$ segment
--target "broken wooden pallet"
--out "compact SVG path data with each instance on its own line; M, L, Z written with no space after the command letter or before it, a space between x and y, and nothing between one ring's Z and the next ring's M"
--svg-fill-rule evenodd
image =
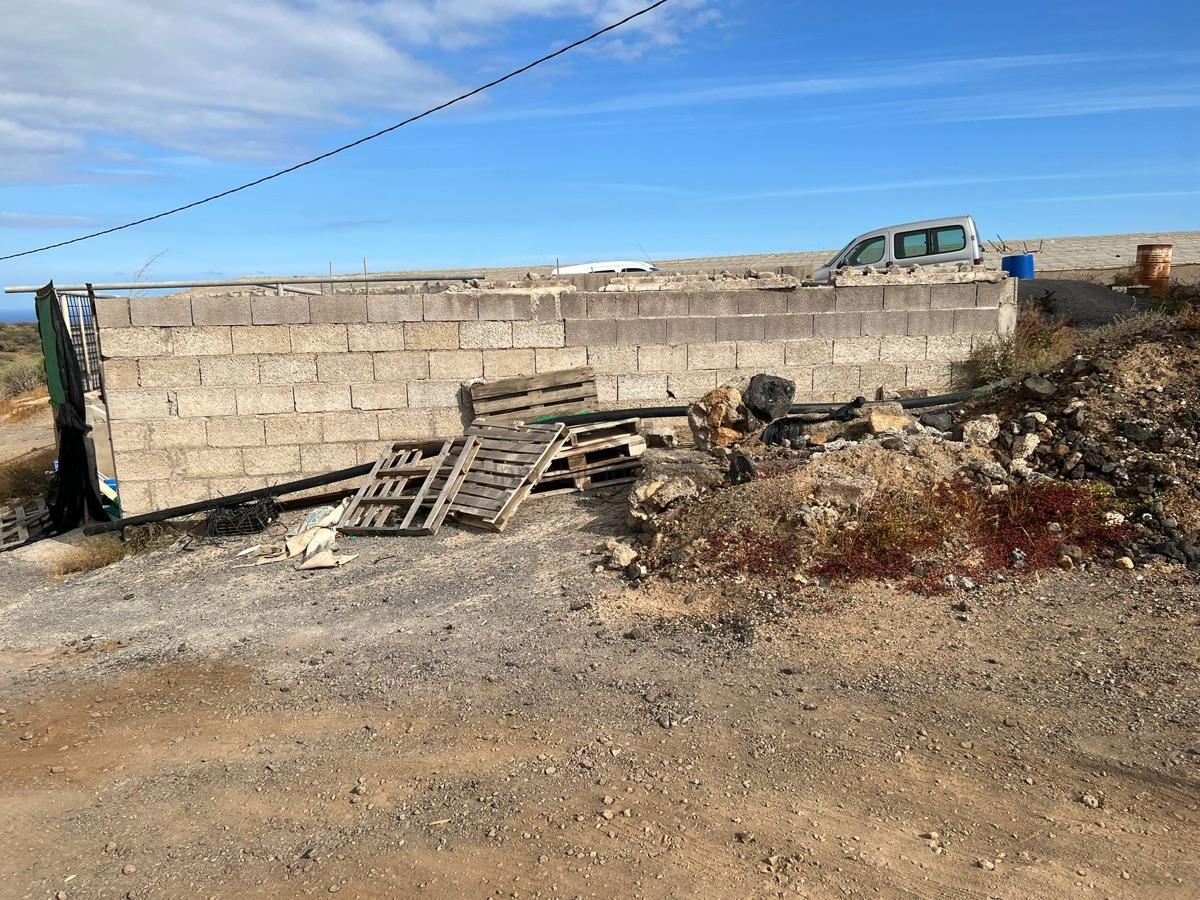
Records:
M469 387L475 417L493 421L518 421L528 423L547 416L573 414L596 409L597 393L594 374L589 367L549 372L537 375L503 379L489 383L476 383Z
M36 500L30 503L0 506L0 550L13 549L41 535L49 523L49 513L43 500Z
M466 431L466 436L479 439L479 449L458 493L451 506L451 513L457 521L497 531L502 531L524 499L539 480L566 438L565 427L560 424L540 424L526 425L477 420Z
M646 443L639 431L639 419L632 418L614 422L570 426L564 443L533 490L536 495L544 495L580 491L626 483L635 480L641 469L641 457L646 448Z
M339 531L353 535L431 535L437 532L449 511L480 448L480 442L475 436L468 436L440 441L397 441L379 459L339 521Z

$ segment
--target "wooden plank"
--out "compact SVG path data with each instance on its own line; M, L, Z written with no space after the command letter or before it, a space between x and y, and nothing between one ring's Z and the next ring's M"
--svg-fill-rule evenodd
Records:
M492 382L481 382L470 385L471 398L489 398L499 395L526 392L551 386L574 383L594 379L594 371L589 367L581 367L576 369L560 370L529 376L518 376L502 379Z
M478 383L470 386L469 390L478 425L480 419L502 423L517 420L526 422L547 415L577 412L597 403L597 397L594 373L589 369L583 368L501 380L490 383Z
M477 421L467 428L466 434L478 438L481 446L478 457L470 471L466 473L463 484L451 508L451 515L464 523L499 531L506 526L565 440L565 428L561 425L524 425ZM507 452L514 446L541 448L537 454ZM479 474L487 479L478 479Z

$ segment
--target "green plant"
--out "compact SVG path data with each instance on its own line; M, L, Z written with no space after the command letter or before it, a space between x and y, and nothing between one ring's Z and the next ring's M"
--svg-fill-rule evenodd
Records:
M45 366L40 356L36 359L22 359L7 364L0 368L0 397L12 397L34 389L46 383Z

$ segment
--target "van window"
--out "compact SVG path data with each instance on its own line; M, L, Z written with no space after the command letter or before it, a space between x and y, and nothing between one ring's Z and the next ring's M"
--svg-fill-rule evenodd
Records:
M846 260L845 265L853 266L864 265L870 265L880 262L883 258L885 247L885 236L881 235L869 238L860 243L849 255Z
M935 253L943 253L957 251L964 249L966 245L965 231L962 226L942 227L934 230Z
M928 237L930 232L924 230L899 233L895 236L895 255L897 259L926 256L930 254Z

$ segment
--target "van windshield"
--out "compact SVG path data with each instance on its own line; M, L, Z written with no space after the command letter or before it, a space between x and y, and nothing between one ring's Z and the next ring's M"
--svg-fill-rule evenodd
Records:
M840 257L858 240L855 238L839 250L829 261L824 264L824 268L832 267L839 257Z

